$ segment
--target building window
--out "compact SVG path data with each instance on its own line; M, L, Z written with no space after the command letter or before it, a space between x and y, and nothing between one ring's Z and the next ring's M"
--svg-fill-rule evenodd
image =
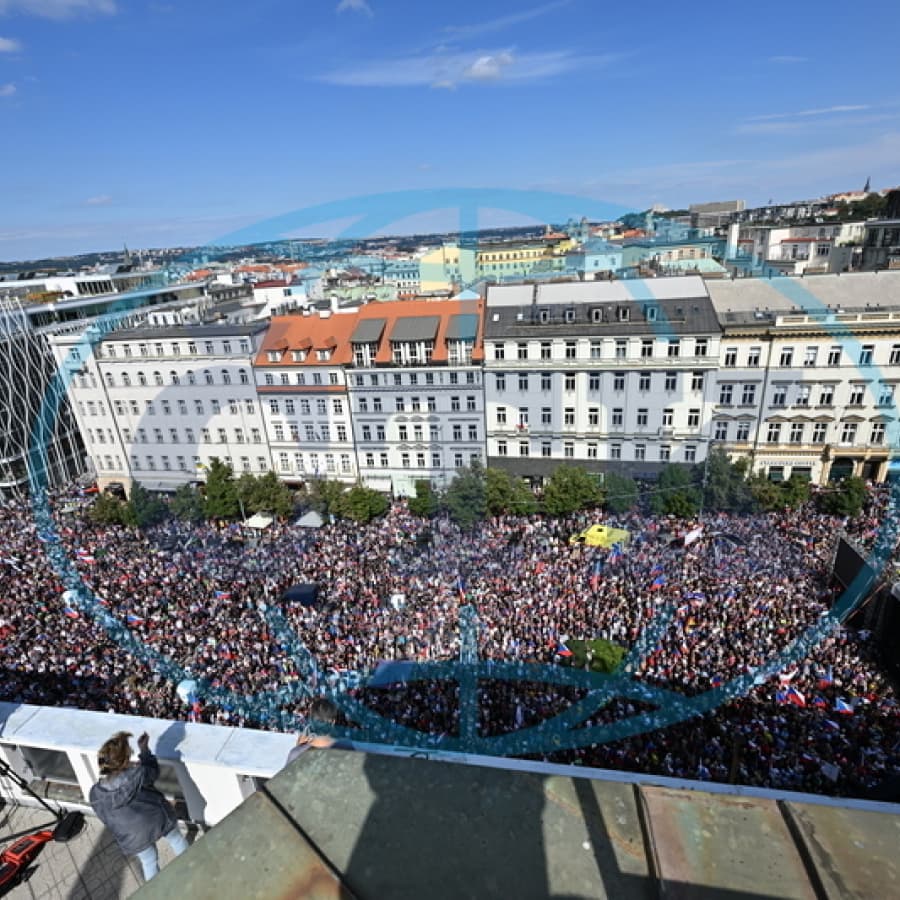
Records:
M595 428L599 426L599 415L600 417L599 407L593 406L588 408L588 425Z
M635 461L642 461L646 460L646 445L642 443L636 443L635 446Z
M624 373L616 373L613 378L613 390L619 392L624 391L625 387L625 377Z
M573 407L566 407L564 410L564 426L567 428L574 428L575 422L575 411Z
M805 348L804 359L804 367L810 367L816 365L818 349L816 346L808 346Z
M621 460L622 456L622 445L619 443L614 443L610 445L610 460Z
M786 406L787 389L787 385L774 385L771 406L776 407L782 407Z
M732 405L733 399L733 385L729 384L724 384L720 386L719 399L719 405L728 406Z
M841 444L853 444L855 441L858 428L857 423L850 423L848 422L843 424L841 436Z
M796 401L796 405L802 407L808 407L810 397L811 389L809 385L803 384L798 386L798 393Z
M890 353L889 362L890 365L900 365L900 344L896 344L892 346Z
M820 391L819 400L819 406L829 406L833 405L834 391L834 385L823 385Z
M696 462L697 450L696 445L686 445L685 448L685 462L692 463Z
M868 366L872 365L874 352L874 345L863 345L860 351L859 366Z
M564 454L564 458L574 458L574 442L570 441L565 441L563 446Z
M623 408L613 408L611 416L611 427L618 429L622 429L624 422L624 415Z
M637 410L636 419L637 427L643 428L648 425L648 408L640 408Z
M628 343L627 339L615 339L615 358L620 360L627 359L627 347Z
M499 440L497 443L497 452L498 456L506 457L508 454L508 448L506 440Z
M737 364L737 348L732 347L726 349L724 356L724 367L735 367Z
M708 339L704 338L697 338L695 341L695 356L700 357L706 357L708 354Z
M518 377L518 388L520 392L527 392L529 389L529 377L527 373L520 373Z
M878 406L892 406L894 401L895 386L893 385L882 384L879 389L878 402Z
M596 391L600 390L601 378L600 373L589 373L589 391Z
M761 347L751 347L748 352L747 366L754 368L760 366L761 352Z
M642 339L641 344L641 358L647 359L653 357L654 341L653 339Z
M592 340L590 343L590 359L602 359L602 342Z
M870 443L874 445L880 445L884 443L885 435L885 423L873 423L871 427L871 432Z
M550 426L552 422L552 408L543 407L541 411L541 424L545 426Z
M505 357L505 345L502 343L494 343L493 346L494 360L503 360Z
M704 387L704 372L692 372L691 391L703 391Z
M828 366L833 367L841 366L842 350L841 346L833 346L829 349L827 361Z
M780 423L769 423L767 433L767 443L779 443L780 439L781 427Z
M566 341L565 346L565 358L571 360L576 359L576 341Z
M496 421L497 425L507 425L507 411L505 406L498 406L496 410Z
M673 428L674 408L667 408L662 411L661 426L664 428Z
M864 401L865 389L864 385L852 385L850 389L848 403L849 406L862 406Z
M668 340L667 353L668 358L675 358L680 356L680 339L676 338L671 338Z
M728 421L718 420L714 424L714 440L719 441L728 441Z
M541 391L551 391L551 379L552 377L550 373L541 373Z
M542 458L550 458L552 455L552 443L549 441L543 441L541 445L541 454Z
M782 347L780 354L780 367L790 367L793 363L793 347Z
M547 361L551 359L552 355L552 346L551 342L545 342L540 343L540 356L541 360Z
M756 388L756 384L743 384L741 401L742 405L746 406L755 405Z
M665 375L665 379L664 388L666 392L673 392L677 390L677 373L671 372L667 372Z
M740 442L745 442L749 440L750 432L750 422L746 421L741 421L737 423L736 432L736 440Z
M505 391L506 379L505 374L497 374L495 377L495 381L496 391L501 392Z
M575 381L576 383L575 373L566 373L564 383L564 390L567 392L571 392L575 391L576 386Z
M790 443L799 444L803 442L804 424L802 423L792 423L789 438Z
M638 384L639 391L646 392L650 391L651 387L651 374L642 372L639 376L639 386Z

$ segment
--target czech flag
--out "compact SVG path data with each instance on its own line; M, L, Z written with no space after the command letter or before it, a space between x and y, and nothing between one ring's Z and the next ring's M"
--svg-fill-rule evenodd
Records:
M716 688L721 687L723 683L723 678L719 675L714 675L711 679L711 687Z
M660 588L666 584L666 579L664 575L660 575L655 578L651 584L650 589L652 590Z
M834 711L845 715L853 715L854 711L853 707L849 702L842 698L837 698L834 707Z
M63 610L63 614L67 617L72 619L76 619L80 618L80 614L76 609L66 606Z
M143 624L146 620L129 612L126 616L126 623L130 626L135 626Z
M806 708L806 701L804 696L800 691L793 687L791 687L786 691L788 703L789 702L802 708Z
M827 709L828 704L826 700L822 697L820 695L816 695L813 700L813 706L820 709Z
M214 593L214 599L221 600L226 600L231 599L231 592L225 591L216 590Z
M561 641L557 641L555 651L556 655L567 658L573 655L571 650Z
M827 672L819 676L818 683L819 688L823 690L826 689L833 684L833 670L832 666L829 666Z
M620 543L613 543L611 551L609 555L609 562L614 563L623 556L623 552L622 547Z

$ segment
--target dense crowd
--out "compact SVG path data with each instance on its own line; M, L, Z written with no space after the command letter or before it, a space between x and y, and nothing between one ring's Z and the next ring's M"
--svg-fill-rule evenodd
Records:
M758 516L706 515L701 525L633 514L615 521L632 535L626 546L612 549L570 545L568 538L593 520L586 513L566 519L500 517L463 532L449 520L423 521L398 501L382 519L363 527L343 520L313 530L284 522L259 533L228 523L188 525L171 520L148 531L92 524L85 514L91 498L71 493L53 499L54 528L38 525L28 501L7 501L0 524L0 695L7 700L259 727L287 727L309 707L303 687L346 686L367 705L400 723L434 735L459 733L458 686L431 681L381 688L355 688L354 673L371 672L384 660L442 661L460 656L460 606L470 603L477 611L480 658L559 665L567 638L605 638L631 649L650 628L660 631L634 662L635 678L691 698L755 671L821 618L840 594L829 577L836 536L842 529L867 549L884 539L891 493L873 487L865 514L847 522L806 509ZM634 737L556 754L553 759L677 776L862 796L900 765L900 714L869 633L837 626L809 654L708 714ZM493 737L537 724L585 695L583 690L542 684L538 675L533 682L480 684L480 734ZM59 545L96 600L74 603L46 550ZM652 702L614 698L586 723L606 723L652 709ZM186 704L157 659L169 660L201 686L196 700ZM320 601L314 606L283 602L284 591L296 583L317 583ZM118 634L101 625L92 608L120 622ZM316 664L310 666L299 644L311 650Z

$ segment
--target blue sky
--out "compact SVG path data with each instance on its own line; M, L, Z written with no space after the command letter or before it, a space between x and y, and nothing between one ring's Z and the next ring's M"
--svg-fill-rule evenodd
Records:
M669 3L615 4L592 0L426 3L407 0L180 0L0 0L0 260L105 248L204 243L260 219L319 203L386 191L465 187L510 188L568 193L636 208L742 197L751 205L861 187L868 175L876 188L900 184L900 70L894 45L900 29L900 3L876 0L857 15L819 2Z

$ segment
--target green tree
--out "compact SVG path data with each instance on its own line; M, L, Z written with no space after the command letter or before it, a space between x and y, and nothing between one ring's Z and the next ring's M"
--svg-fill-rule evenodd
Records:
M604 486L604 507L610 512L616 514L622 514L634 508L637 504L639 495L637 484L632 478L620 475L614 472L610 472L605 475Z
M433 488L430 481L426 479L420 479L415 482L415 496L408 498L408 507L412 513L423 518L431 518L437 514L440 504L440 496Z
M291 491L286 484L280 480L274 471L269 471L256 479L252 496L252 512L263 512L282 518L290 516L294 510L294 499Z
M142 529L158 523L166 518L169 510L165 502L149 493L138 481L133 481L131 489L130 497L125 506L125 523Z
M341 503L341 495L346 491L346 485L338 481L322 479L314 479L308 486L307 495L308 501L312 508L321 514L339 515L338 510Z
M780 486L761 473L755 473L749 480L748 484L753 498L758 507L765 512L777 511L784 508L784 499Z
M699 509L701 496L699 488L695 485L690 469L672 462L663 468L659 477L656 491L652 494L650 504L652 511L658 514L671 515L682 518L695 517Z
M818 500L820 509L827 514L838 516L857 516L862 512L867 496L865 481L857 476L849 476L832 485L826 490L819 494Z
M581 509L592 507L602 503L603 493L596 477L581 467L563 464L555 469L544 489L543 506L546 513L552 516L564 516Z
M753 503L753 498L747 478L749 463L745 457L732 462L727 453L716 447L709 454L703 468L705 475L704 504L707 509L714 511L745 512L750 509Z
M127 511L125 502L109 494L103 492L97 495L88 513L88 517L97 524L106 525L125 524Z
M389 505L388 499L380 492L358 483L342 493L336 503L333 511L335 515L345 518L349 518L360 523L364 524L385 513Z
M485 470L479 462L475 461L471 466L459 469L453 481L445 492L444 501L451 518L464 528L471 528L476 522L484 519L487 514L487 507L485 479Z
M512 478L513 492L513 496L510 511L517 515L530 515L534 513L538 510L538 501L533 491L523 478Z
M791 475L791 477L781 485L783 497L784 505L792 509L797 509L806 503L810 497L810 486L809 479L798 475Z
M204 520L204 507L203 498L194 486L185 484L180 486L176 491L171 501L170 508L173 515L184 521L196 523Z
M240 507L235 483L231 466L222 462L217 458L212 458L208 467L205 488L204 512L208 519L232 519L239 515Z
M488 467L484 471L485 501L489 515L498 515L508 512L513 504L515 496L515 489L512 477L503 469Z

